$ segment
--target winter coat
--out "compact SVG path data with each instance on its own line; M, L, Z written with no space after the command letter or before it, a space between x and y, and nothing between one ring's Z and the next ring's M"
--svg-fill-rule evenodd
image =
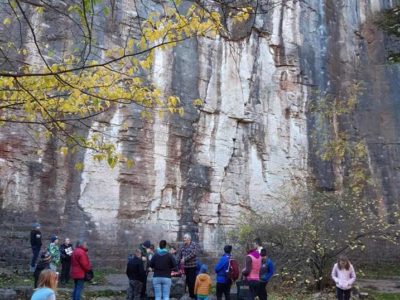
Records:
M229 280L228 275L228 270L230 255L228 254L224 254L220 259L217 264L216 264L214 269L217 276L216 275L216 279L217 283L228 283Z
M333 267L331 275L332 278L335 282L337 287L343 290L348 290L352 288L352 286L356 279L356 275L353 267L350 263L350 267L348 271L344 268L341 269L343 270L340 270L337 263Z
M87 249L81 246L77 247L73 251L71 259L71 268L70 275L72 279L84 279L85 275L85 273L92 269L87 253Z
M197 259L198 247L196 243L192 241L187 245L184 244L180 250L179 255L179 259L180 261L183 257L184 259L184 267L187 268L196 268L197 264Z
M42 242L41 237L42 239L42 235L40 231L41 230L33 229L30 234L30 239L31 247L39 247L39 249L42 245Z
M145 282L146 274L144 267L144 265L142 259L136 256L132 257L129 257L126 270L126 275L128 276L129 280L137 280L141 282Z
M60 262L60 253L59 246L54 243L51 243L48 247L48 252L50 253L52 260L51 262L56 265L58 265Z
M157 251L150 262L150 267L154 270L154 274L153 277L164 277L169 278L171 277L171 273L175 268L176 270L176 264L175 260L171 254L165 249L157 249Z
M260 270L260 281L264 282L268 282L269 280L272 276L274 272L274 266L271 259L269 258L265 259L267 260L262 260L262 264Z
M197 295L201 295L205 296L209 295L210 288L212 284L212 283L211 279L209 275L205 273L201 273L203 274L199 274L196 278L194 292Z

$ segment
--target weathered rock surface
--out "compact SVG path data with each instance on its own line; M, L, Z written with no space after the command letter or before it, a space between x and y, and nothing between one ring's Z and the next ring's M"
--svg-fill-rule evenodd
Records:
M369 21L373 13L385 7L378 0L336 1L309 0L305 1L284 1L241 28L235 41L199 39L187 41L166 52L158 52L155 57L154 82L168 93L179 95L185 106L185 116L155 116L152 121L140 119L140 109L122 106L91 124L92 129L104 126L112 140L124 154L136 162L133 169L120 165L111 170L106 165L94 162L88 150L65 157L58 154L56 140L34 142L22 126L6 125L0 131L0 213L2 228L0 236L5 246L0 249L2 264L28 264L30 223L40 221L45 239L53 233L73 238L88 238L91 257L104 265L120 265L135 245L147 238L155 242L160 239L175 240L185 231L192 232L205 251L215 252L224 240L227 230L237 223L242 213L260 210L265 212L284 211L287 198L312 175L320 187L330 189L334 187L335 176L331 163L321 161L317 154L319 145L311 139L310 131L316 129L321 136L330 130L316 127L316 116L306 113L306 106L316 90L331 93L338 92L354 80L363 80L367 89L355 111L356 127L367 143L371 170L377 185L377 195L382 196L388 208L399 199L400 165L399 136L400 112L400 71L398 66L385 64L385 36ZM114 15L121 19L129 19L133 1L119 1ZM118 43L117 35L105 30L99 33L106 43ZM199 97L205 100L205 105L200 111L192 107L191 101ZM84 161L84 169L80 171L73 169L76 161ZM126 131L115 125L129 123Z

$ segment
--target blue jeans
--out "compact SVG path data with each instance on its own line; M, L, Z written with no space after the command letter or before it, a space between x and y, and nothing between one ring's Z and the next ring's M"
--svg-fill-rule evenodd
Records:
M153 277L153 283L155 298L155 300L161 300L161 299L165 300L169 300L170 291L171 285L171 278L163 277Z
M82 279L75 279L74 282L75 283L73 292L72 296L72 300L80 300L82 289L83 291L84 285L84 280Z
M39 255L40 249L42 247L38 246L32 246L32 254L31 267L34 268L36 264L37 259Z

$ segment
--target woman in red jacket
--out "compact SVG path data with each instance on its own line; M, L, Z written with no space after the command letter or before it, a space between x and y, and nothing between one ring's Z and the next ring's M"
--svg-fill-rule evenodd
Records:
M74 278L74 287L72 300L80 300L82 289L83 291L85 273L92 269L87 253L88 249L87 248L87 242L81 240L76 243L76 247L73 251L71 258L71 268L70 275L73 280Z

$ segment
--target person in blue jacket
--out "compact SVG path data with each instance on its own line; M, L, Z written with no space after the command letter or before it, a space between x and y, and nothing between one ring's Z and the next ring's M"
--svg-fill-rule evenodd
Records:
M230 291L232 283L230 279L228 277L228 273L229 261L231 257L232 246L227 244L224 248L224 253L215 266L215 270L216 274L217 274L216 279L217 284L216 289L217 300L221 300L222 299L222 295L224 294L226 300L230 300Z
M267 300L267 295L266 286L268 282L272 276L274 272L274 266L272 260L267 256L267 252L265 248L261 248L260 254L262 259L262 264L260 270L260 280L258 286L258 291L257 295L259 298L259 300Z

